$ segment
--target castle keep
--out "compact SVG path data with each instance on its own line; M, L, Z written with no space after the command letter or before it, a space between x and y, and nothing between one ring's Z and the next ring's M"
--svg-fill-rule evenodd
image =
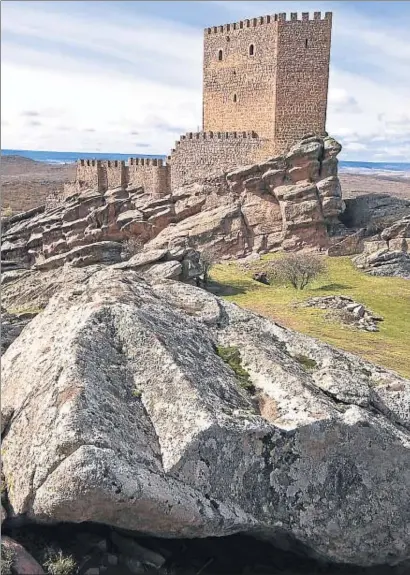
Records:
M165 163L159 159L129 159L128 164L118 161L78 160L76 185L81 189L96 187L102 192L111 187L131 185L142 186L146 193L161 197L182 185L212 174L248 164L259 162L284 152L297 140L308 134L325 135L332 19L332 13L315 12L312 16L307 13L291 13L289 18L283 13L207 28L204 32L203 85L203 131L182 135Z

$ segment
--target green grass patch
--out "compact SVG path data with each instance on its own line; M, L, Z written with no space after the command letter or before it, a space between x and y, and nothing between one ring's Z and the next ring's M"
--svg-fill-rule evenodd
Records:
M11 308L7 310L9 314L15 315L32 314L37 314L43 311L45 309L42 307L23 307L19 308Z
M314 360L302 354L296 354L296 355L292 357L297 361L307 370L313 370L317 368L317 362Z
M408 349L410 349L410 282L401 278L379 277L368 276L355 268L348 257L331 258L325 257L329 272L301 291L288 287L276 284L268 286L252 280L252 274L262 269L267 259L280 256L267 256L253 266L252 270L244 272L237 263L218 264L212 270L212 282L216 292L227 300L232 301L245 308L270 318L282 325L319 339L343 350L357 354L370 361L396 371L406 377L410 377L410 367L408 359ZM337 295L337 294L351 297L385 319L378 324L379 332L370 332L355 330L338 322L325 319L326 310L311 308L305 308L294 305L315 296Z
M255 393L255 388L251 381L249 374L242 366L241 357L240 352L238 348L233 346L229 347L224 347L220 346L216 348L217 353L222 360L233 370L235 374L239 384L242 388L251 394Z

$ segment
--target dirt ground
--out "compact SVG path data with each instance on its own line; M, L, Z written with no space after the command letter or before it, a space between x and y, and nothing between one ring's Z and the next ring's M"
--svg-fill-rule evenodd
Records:
M346 174L342 172L338 174L341 183L343 196L345 198L350 198L369 193L382 194L386 193L402 199L410 199L410 179L380 176L376 176L353 174Z
M65 164L57 165L38 162L19 156L2 156L0 165L1 177L1 203L2 213L9 212L10 210L14 213L25 211L43 204L48 195L52 192L62 190L65 183L75 180L76 164Z
M16 213L42 205L50 192L62 190L65 183L75 180L76 165L70 164L54 165L35 161L19 156L1 156L1 198L2 214L6 211ZM375 176L339 173L344 198L349 198L368 193L387 193L397 197L410 199L410 179Z

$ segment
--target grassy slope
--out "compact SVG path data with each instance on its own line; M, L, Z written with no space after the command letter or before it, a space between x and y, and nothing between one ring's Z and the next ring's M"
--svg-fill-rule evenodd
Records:
M328 276L312 284L302 291L276 285L267 286L251 280L252 273L243 272L235 263L216 265L212 271L212 280L221 285L223 297L241 306L273 319L282 325L317 338L344 350L355 353L375 363L394 370L406 377L410 377L410 282L399 278L377 277L367 276L354 268L349 258L327 258ZM384 317L384 321L379 324L380 331L375 333L364 332L324 319L325 311L316 309L294 307L292 303L316 296L334 295L332 294L344 294L363 304L376 314Z

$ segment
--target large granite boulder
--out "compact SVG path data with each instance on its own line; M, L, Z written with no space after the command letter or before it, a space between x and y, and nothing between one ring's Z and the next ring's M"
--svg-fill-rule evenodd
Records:
M19 334L27 323L40 311L45 307L52 296L62 290L87 281L93 274L109 265L116 269L131 270L137 272L139 276L151 280L172 279L187 283L196 284L198 278L202 275L203 271L199 252L187 247L181 246L173 248L157 250L146 247L126 260L116 263L100 261L96 263L87 265L68 260L61 268L53 265L39 266L26 270L12 270L3 272L1 277L2 303L2 353ZM92 254L98 253L99 244L89 244L98 248ZM101 242L110 244L115 242ZM7 313L11 309L13 313Z
M387 370L282 327L190 285L166 280L149 285L134 271L110 266L54 296L42 313L36 316L7 350L2 359L2 463L10 513L37 522L96 522L163 537L209 537L245 532L291 548L306 549L310 554L333 561L361 565L394 564L410 556L409 524L410 452L410 382Z
M384 229L381 234L381 238L386 241L390 243L395 239L402 238L408 238L410 241L410 212L409 215L405 216L392 224L392 225Z
M2 535L1 543L2 547L2 571L5 575L17 573L19 575L44 575L45 573L41 566L37 562L24 548L23 546L9 537Z

